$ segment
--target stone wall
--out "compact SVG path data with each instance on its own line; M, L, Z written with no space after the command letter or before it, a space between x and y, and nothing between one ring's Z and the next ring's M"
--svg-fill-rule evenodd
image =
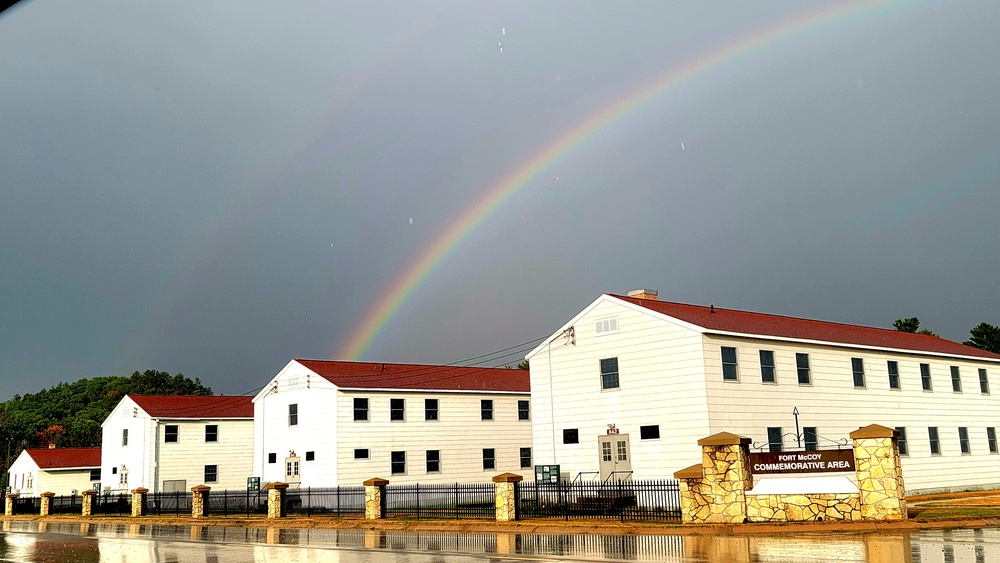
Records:
M724 432L703 439L698 442L703 451L700 475L697 475L697 465L674 474L680 480L682 511L682 518L685 523L741 523L747 520L745 492L752 488L753 482L748 461L750 439Z
M907 515L903 478L897 443L898 432L892 429L876 425L871 425L851 433L855 454L857 479L861 498L861 508L862 518L866 520L896 520L905 519Z
M796 521L816 521L829 520L852 521L861 520L860 494L834 494L761 495L747 495L747 517L750 522Z

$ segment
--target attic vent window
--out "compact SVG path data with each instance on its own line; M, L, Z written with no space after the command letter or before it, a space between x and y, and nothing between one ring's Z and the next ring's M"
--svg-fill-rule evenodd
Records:
M602 319L595 321L595 334L599 336L618 333L618 317L612 317L610 318Z

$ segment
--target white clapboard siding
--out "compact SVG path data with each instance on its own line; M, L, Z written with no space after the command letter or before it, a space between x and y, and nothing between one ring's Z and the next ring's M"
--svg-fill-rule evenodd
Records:
M527 476L532 468L520 468L520 448L531 448L531 420L518 420L518 401L530 401L528 394L500 393L462 393L448 392L351 390L338 393L338 415L339 443L335 452L317 452L317 464L321 461L320 457L337 459L339 483L345 485L359 484L373 477L389 479L391 483L427 483L484 482L501 473L510 472ZM367 421L354 421L353 398L368 398L369 410ZM406 465L404 474L391 474L391 454L394 450L405 452ZM390 399L404 399L405 421L390 421ZM429 449L439 451L440 471L427 472L426 453ZM425 399L438 399L438 420L425 420ZM495 468L483 469L483 448L495 449ZM485 399L493 401L493 420L482 420L480 402ZM369 459L354 459L354 449L369 449ZM310 471L310 462L305 463L305 471Z
M248 476L252 476L253 424L252 419L202 419L198 420L163 420L158 428L158 463L156 473L156 490L163 490L164 481L185 481L188 489L198 485L206 485L216 490L246 490ZM178 442L167 443L163 440L166 425L178 426ZM205 428L208 424L218 426L218 442L205 442ZM205 465L217 465L217 480L209 483L205 479Z
M564 344L565 339L558 339L550 346L541 347L530 358L536 464L559 464L564 478L574 479L580 472L593 472L599 469L598 437L606 434L610 423L622 434L628 434L632 453L632 468L636 475L668 477L677 469L692 464L689 460L700 455L696 442L708 429L700 335L686 328L662 321L646 313L600 299L596 306L574 322L575 344ZM601 390L600 359L618 357L620 386L619 390ZM595 321L617 317L617 334L595 335ZM639 426L660 425L660 439L640 440ZM574 428L579 430L579 444L563 444L563 430Z
M149 416L127 395L119 403L102 424L101 481L103 490L117 490L144 487L152 491L156 490L153 481L153 426ZM127 469L128 483L124 485L120 482L120 472L122 465ZM123 445L123 432L128 429L128 445Z

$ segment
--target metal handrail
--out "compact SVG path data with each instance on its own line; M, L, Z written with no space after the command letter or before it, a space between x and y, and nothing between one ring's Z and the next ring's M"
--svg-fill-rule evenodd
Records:
M597 475L599 480L600 472L598 471L589 471L585 472L579 472L576 476L571 483L571 485L574 484L581 479L583 475Z
M615 470L610 473L607 479L603 480L605 484L609 482L615 475L620 473L623 474L627 474L626 479L621 479L618 481L627 480L631 480L633 472L632 470L625 471L621 471Z

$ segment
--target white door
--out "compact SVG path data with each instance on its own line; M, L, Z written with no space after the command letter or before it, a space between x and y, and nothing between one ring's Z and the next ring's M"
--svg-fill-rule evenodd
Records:
M617 479L625 479L630 476L631 466L631 456L629 444L629 438L627 434L620 434L616 435L599 436L600 473L602 482L613 476Z
M292 486L292 488L296 488L300 482L300 458L296 457L290 457L285 459L285 482Z

